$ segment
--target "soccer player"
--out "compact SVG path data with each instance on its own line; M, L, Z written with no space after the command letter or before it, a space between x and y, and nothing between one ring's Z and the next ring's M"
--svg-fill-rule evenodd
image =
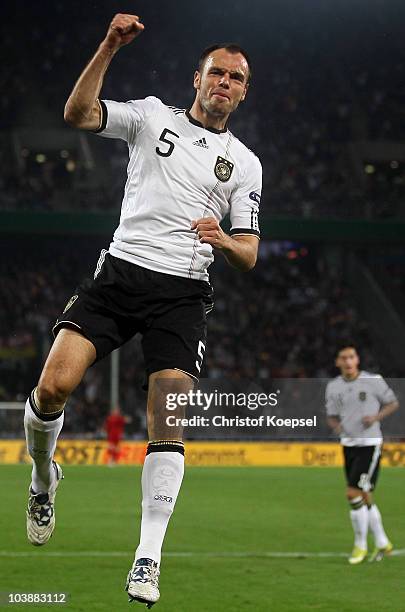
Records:
M149 442L142 474L142 512L140 540L126 586L130 599L153 605L159 598L158 580L162 543L181 485L184 469L184 448L181 428L166 426L165 394L190 391L198 379L206 345L206 317L213 304L207 269L216 253L223 255L230 265L242 271L250 270L256 263L259 236L258 217L262 178L260 161L227 129L228 118L247 94L251 70L249 57L243 49L233 44L216 44L203 52L194 75L195 100L189 110L168 106L154 96L125 103L99 99L104 75L115 54L145 29L137 15L119 14L113 18L105 38L77 81L65 107L65 120L72 126L127 142L129 153L128 174L122 205L120 222L108 250L102 252L92 280L88 279L80 284L53 328L55 339L37 385L26 402L25 421L27 446L33 462L27 517L28 539L35 545L45 544L54 529L54 497L62 472L53 457L58 435L62 427L65 403L89 367L140 331L148 379L147 411ZM229 211L231 222L230 235L224 232L218 223ZM136 69L124 78L131 79L136 90Z
M346 493L350 508L350 514L355 540L349 563L354 565L362 562L367 557L367 536L369 527L375 540L375 547L369 561L380 560L394 549L385 532L380 512L373 500L371 491L375 489L379 468L382 445L382 435L380 424L382 420L396 411L399 405L395 395L382 376L359 370L360 359L354 343L348 343L340 347L336 355L336 365L342 374L329 382L326 388L326 408L329 425L340 437L343 448L347 486Z
M120 454L119 446L123 435L124 429L126 424L131 422L131 418L122 414L119 407L117 405L110 413L106 419L104 424L104 428L107 434L108 448L108 463L112 466L118 462Z

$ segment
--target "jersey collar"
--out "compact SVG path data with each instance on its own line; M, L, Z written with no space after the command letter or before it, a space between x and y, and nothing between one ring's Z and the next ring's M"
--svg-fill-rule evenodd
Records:
M210 127L206 127L200 122L192 117L190 113L190 110L186 110L186 112L185 113L190 123L213 133L217 134L226 133L228 130L226 126L223 130L219 130L215 128Z
M348 379L346 378L342 375L341 377L343 381L347 383L351 383L357 380L358 380L362 373L362 372L360 369L356 377L352 379Z

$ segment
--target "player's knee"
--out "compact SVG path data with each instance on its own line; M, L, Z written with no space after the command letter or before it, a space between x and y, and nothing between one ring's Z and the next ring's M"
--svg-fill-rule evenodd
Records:
M39 404L40 410L44 412L54 412L58 409L63 409L64 406L69 395L70 390L67 384L62 381L49 376L43 376L39 382L36 391L36 398Z
M365 504L366 500L364 494L362 490L353 488L348 488L346 494L347 499L350 506L354 510L358 509Z

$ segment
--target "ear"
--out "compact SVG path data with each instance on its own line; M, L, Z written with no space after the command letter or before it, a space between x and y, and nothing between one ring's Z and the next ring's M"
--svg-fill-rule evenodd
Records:
M244 91L243 95L242 93L241 101L244 101L246 97L248 91L249 85L249 83L246 83Z
M201 78L201 74L197 69L194 74L194 82L193 80L194 89L199 90L200 88Z

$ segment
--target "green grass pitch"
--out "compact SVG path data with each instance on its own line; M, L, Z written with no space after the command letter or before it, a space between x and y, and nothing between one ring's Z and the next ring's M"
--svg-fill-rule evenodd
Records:
M405 612L404 578L405 574L405 555L394 556L379 563L349 566L343 556L318 556L292 558L265 556L266 552L348 553L352 545L352 535L344 492L343 470L328 468L188 468L179 499L166 536L161 576L161 600L152 610L159 612L220 612L224 611L287 612L313 611L328 612ZM119 612L130 609L147 609L140 604L129 604L123 587L138 539L140 512L140 467L115 467L67 466L56 500L57 526L53 537L44 548L34 548L25 541L25 510L30 470L29 466L0 466L1 511L0 516L0 592L69 592L70 600L65 606L13 605L6 608L12 610L57 610ZM405 548L405 498L404 473L401 468L384 468L375 497L384 516L385 527L396 548Z

